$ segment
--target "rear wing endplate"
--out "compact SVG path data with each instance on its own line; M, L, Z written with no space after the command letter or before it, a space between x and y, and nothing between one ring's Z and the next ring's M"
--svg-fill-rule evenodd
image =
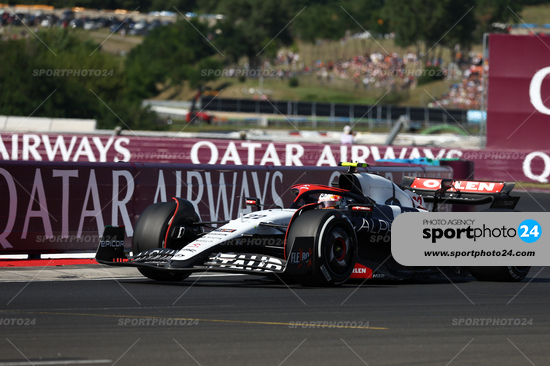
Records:
M425 201L434 203L434 211L437 211L437 205L442 203L449 204L463 204L470 205L491 204L491 208L508 209L514 209L520 197L513 197L509 195L515 185L515 182L486 181L478 180L463 180L445 179L422 177L404 177L401 184L402 188L413 192L423 197Z

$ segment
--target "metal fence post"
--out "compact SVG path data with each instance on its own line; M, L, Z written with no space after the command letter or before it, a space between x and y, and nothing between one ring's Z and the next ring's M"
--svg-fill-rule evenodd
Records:
M330 111L331 123L331 127L334 128L335 126L335 105L336 104L332 103L330 105Z
M368 116L367 116L369 123L369 128L371 131L374 127L374 122L372 113L373 107L370 107L368 110Z
M429 110L426 106L424 109L424 123L426 128L430 127L429 126Z
M311 109L312 107L312 120L313 128L315 129L317 128L316 111L316 102L312 102Z

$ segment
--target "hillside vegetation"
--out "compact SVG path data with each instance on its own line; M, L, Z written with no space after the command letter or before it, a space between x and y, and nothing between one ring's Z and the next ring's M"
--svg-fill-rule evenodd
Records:
M436 68L470 52L481 53L481 36L493 21L539 23L550 18L550 5L525 6L517 1L466 0L462 2L450 0L367 0L363 2L327 0L322 2L297 1L205 0L201 2L175 2L176 10L224 14L223 18L214 22L203 22L199 18L183 19L180 15L177 22L154 29L146 37L112 33L107 29L88 31L77 29L40 29L39 25L26 26L8 25L3 20L0 83L6 87L0 97L0 114L11 115L81 118L96 118L103 129L125 124L125 128L161 129L160 119L140 108L141 99L191 100L200 84L221 92L221 96L236 98L264 98L310 101L425 106L447 90L455 80L433 78L409 85L406 77L388 85L362 84L361 76L325 77L317 66L375 54L385 57L394 53L400 58L408 54L418 57L417 61L409 63L401 69L414 74L428 67ZM275 71L276 77L227 77L229 69ZM100 70L103 77L59 76L55 71L84 69ZM140 12L170 5L161 1L142 2ZM71 6L71 1L65 1L63 6Z

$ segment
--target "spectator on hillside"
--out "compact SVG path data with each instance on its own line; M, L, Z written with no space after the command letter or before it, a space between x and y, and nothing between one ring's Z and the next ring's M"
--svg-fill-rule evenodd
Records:
M448 92L434 102L429 104L429 107L438 107L458 109L472 109L476 110L481 108L481 102L484 91L483 78L483 64L481 55L470 55L469 61L460 63L463 69L461 82L453 83Z

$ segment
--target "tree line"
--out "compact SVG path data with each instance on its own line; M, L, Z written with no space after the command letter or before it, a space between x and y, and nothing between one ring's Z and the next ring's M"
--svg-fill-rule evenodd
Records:
M196 86L207 79L201 77L200 69L222 69L221 61L210 57L217 52L200 35L207 32L203 24L179 21L172 25L157 28L124 58L101 51L99 45L69 29L50 29L22 39L11 39L0 43L0 84L3 88L0 98L0 115L65 118L88 118L97 119L99 128L111 128L119 126L125 129L162 129L166 127L153 113L141 107L142 100L156 95L159 91L159 85L175 86L187 81Z

